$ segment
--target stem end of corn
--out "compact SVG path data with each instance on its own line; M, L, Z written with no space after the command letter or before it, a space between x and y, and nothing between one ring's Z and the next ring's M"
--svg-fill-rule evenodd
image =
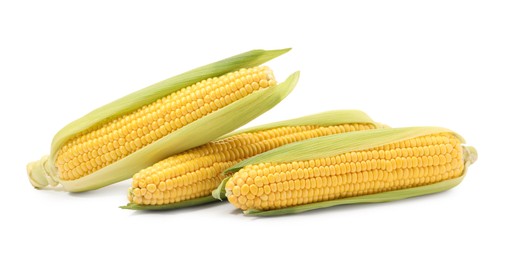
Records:
M467 162L469 164L473 164L478 158L478 154L476 149L472 146L463 146L463 155L466 163Z
M51 173L48 163L48 156L43 156L40 160L29 163L26 167L30 183L36 188L43 188L49 185L56 186L59 182L55 180L50 173Z

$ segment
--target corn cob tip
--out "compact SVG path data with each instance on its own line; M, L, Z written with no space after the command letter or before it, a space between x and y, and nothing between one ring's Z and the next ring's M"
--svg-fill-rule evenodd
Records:
M47 164L49 156L43 156L40 160L29 163L26 167L30 183L36 188L43 188L49 185L56 186L58 183L52 176L49 169Z

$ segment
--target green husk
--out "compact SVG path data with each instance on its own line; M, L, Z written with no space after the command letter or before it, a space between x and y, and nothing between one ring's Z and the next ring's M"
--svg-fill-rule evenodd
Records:
M222 201L228 198L226 196L225 186L228 181L232 176L229 176L224 179L223 179L219 185L216 189L212 191L212 197L215 199Z
M246 165L273 162L288 162L302 160L307 160L334 156L348 152L364 150L425 135L447 132L453 134L464 143L464 139L457 134L445 128L433 127L410 127L408 128L392 128L369 130L345 133L336 135L315 138L286 145L269 151L243 161L228 169L225 173L230 173L237 172ZM463 175L457 178L452 179L429 185L369 195L334 200L314 203L273 210L261 211L262 210L251 209L244 212L245 214L259 216L272 216L297 213L322 208L346 204L364 203L383 202L397 200L439 192L449 189L459 184L465 176L468 166L477 160L477 153L474 147L464 147L464 153L465 167ZM227 180L224 180L220 185L213 193L215 198L221 198L224 192L224 187Z
M140 210L169 210L182 208L194 206L211 203L213 202L217 202L217 200L211 196L206 196L204 197L188 200L183 201L175 203L160 205L141 205L133 203L128 203L128 204L124 206L120 206L121 209Z
M202 80L224 74L242 68L257 66L285 53L291 49L270 50L254 50L203 66L155 84L126 96L95 110L65 127L56 134L53 140L49 157L44 157L40 160L29 164L27 168L31 183L37 188L42 188L48 185L56 186L60 182L65 190L75 192L99 188L131 177L135 172L167 156L201 145L241 126L273 107L285 97L295 86L299 76L298 72L290 76L284 84L257 91L178 130L150 145L92 174L73 181L59 181L57 174L57 170L54 165L57 152L66 142L82 132L95 128L117 117L128 113L182 88Z
M227 134L218 139L224 139L238 134L262 131L280 127L295 126L309 125L328 126L344 124L363 123L367 123L375 125L377 127L383 127L383 125L375 122L364 112L359 110L333 110L320 113L293 119L281 121L253 127L241 130L237 130Z

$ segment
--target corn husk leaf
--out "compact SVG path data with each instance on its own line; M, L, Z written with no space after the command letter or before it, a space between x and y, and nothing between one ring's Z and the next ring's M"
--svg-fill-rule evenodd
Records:
M60 181L66 191L79 192L98 188L130 178L135 173L169 156L206 143L245 124L273 107L277 104L289 94L295 86L299 77L299 71L289 76L286 81L275 86L259 90L216 111L175 131L153 143L131 154L126 157L91 174L75 180L69 181Z
M215 202L217 202L217 200L211 196L207 196L203 197L189 200L187 200L175 203L160 205L141 205L133 203L128 203L128 204L124 206L120 206L120 208L124 209L139 210L169 210L183 208L200 205Z

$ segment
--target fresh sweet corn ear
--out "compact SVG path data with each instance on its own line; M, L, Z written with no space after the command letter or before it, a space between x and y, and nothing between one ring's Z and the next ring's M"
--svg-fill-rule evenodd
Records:
M61 180L75 180L81 178L109 165L185 126L260 89L275 86L276 84L272 71L267 67L254 67L229 73L222 76L204 80L182 89L162 98L131 113L124 115L113 120L97 129L87 131L69 141L60 149L56 158L56 166L59 170Z
M102 107L71 123L57 133L53 140L50 155L26 166L32 186L39 188L61 184L66 191L78 192L99 188L129 178L136 172L166 157L206 143L243 125L271 108L287 96L296 84L299 73L295 73L283 83L277 85L272 71L267 67L259 65L288 51L290 49L269 51L257 50L248 52L198 68L150 86Z
M370 130L316 138L291 144L278 148L241 162L229 169L234 175L226 179L218 189L218 193L223 192L233 205L252 215L267 216L296 213L321 208L344 204L379 202L391 201L443 191L452 188L461 182L468 166L477 159L476 150L472 147L463 146L463 138L447 129L431 127L412 127L414 128L382 129Z
M316 137L377 128L383 126L376 123L361 111L349 110L345 111L331 111L295 119L268 124L227 134L219 139L177 155L172 156L134 174L132 186L128 191L129 204L122 208L133 209L157 210L178 208L215 201L211 194L226 176L222 172L237 163L247 158L287 144Z

